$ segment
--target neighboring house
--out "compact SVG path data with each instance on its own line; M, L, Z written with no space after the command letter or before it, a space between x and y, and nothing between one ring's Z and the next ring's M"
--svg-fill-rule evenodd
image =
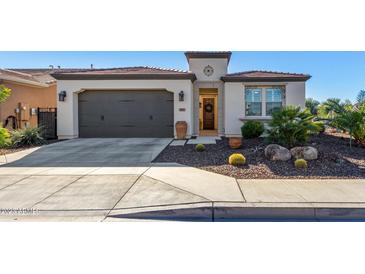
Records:
M56 80L49 75L52 70L42 69L0 69L0 83L11 89L11 94L7 100L0 104L0 120L3 126L5 126L10 129L33 127L38 125L38 117L37 112L38 108L55 108L57 104L56 97Z
M58 101L58 137L62 139L82 137L172 137L176 135L174 126L177 121L186 121L188 126L187 131L188 137L202 135L241 136L240 128L244 120L269 120L272 109L284 105L294 105L305 107L305 82L311 77L305 74L287 73L264 71L250 71L234 73L227 73L227 69L231 56L231 52L186 52L185 55L189 64L189 71L148 67L139 67L100 69L92 69L56 72L51 75L57 79L58 94L65 94L64 101Z

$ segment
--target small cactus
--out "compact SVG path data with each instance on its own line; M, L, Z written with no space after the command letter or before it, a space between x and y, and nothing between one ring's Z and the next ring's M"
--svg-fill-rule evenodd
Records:
M231 155L230 156L228 160L229 164L232 165L237 166L244 165L246 163L246 159L243 154L237 153L235 153Z
M205 151L205 147L204 144L197 144L195 148L195 149L197 152L201 152Z
M296 168L301 169L306 169L308 166L307 161L304 159L298 159L296 160L295 160L294 164Z

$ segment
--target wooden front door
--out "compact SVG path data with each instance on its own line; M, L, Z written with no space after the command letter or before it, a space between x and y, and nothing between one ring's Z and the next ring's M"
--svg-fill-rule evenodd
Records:
M214 98L203 98L203 129L206 130L214 130L214 112L215 114Z

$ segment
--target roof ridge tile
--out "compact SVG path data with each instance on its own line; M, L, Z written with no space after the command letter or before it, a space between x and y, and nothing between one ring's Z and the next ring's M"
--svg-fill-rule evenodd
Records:
M248 71L245 71L237 72L226 74L226 76L232 76L245 74L252 73L260 72L263 73L268 73L284 75L286 74L302 76L309 76L309 74L300 73L286 72L277 71L263 70L252 70Z

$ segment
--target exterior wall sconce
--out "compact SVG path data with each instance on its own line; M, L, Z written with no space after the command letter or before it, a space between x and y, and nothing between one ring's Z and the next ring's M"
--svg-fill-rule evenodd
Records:
M65 101L66 95L66 91L62 91L58 94L59 98L59 101Z
M184 101L184 92L182 91L180 91L179 96L179 101Z

